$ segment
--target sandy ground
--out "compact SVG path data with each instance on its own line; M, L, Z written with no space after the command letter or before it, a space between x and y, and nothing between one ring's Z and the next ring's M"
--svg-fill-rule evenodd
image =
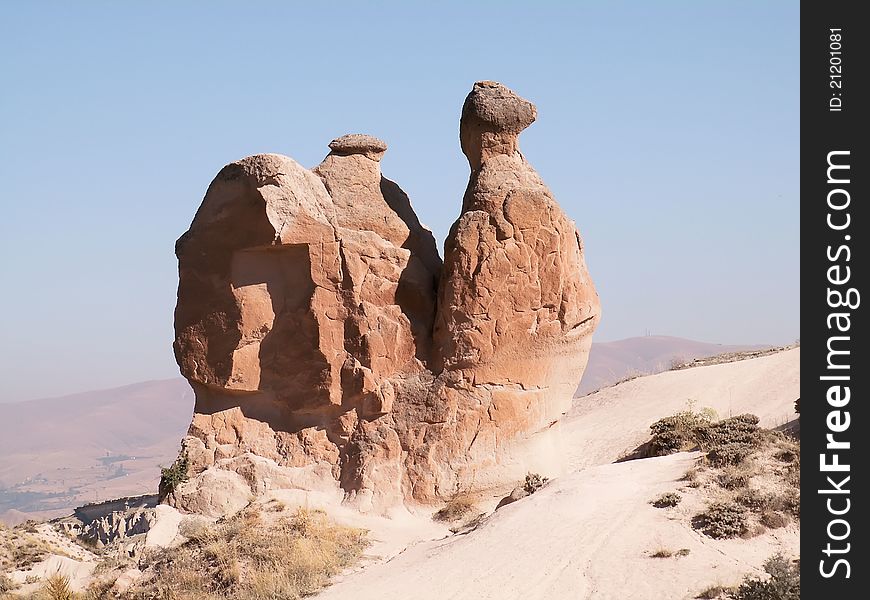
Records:
M695 411L707 407L714 409L720 418L749 413L758 415L761 426L771 428L779 426L795 418L792 402L800 396L800 347L756 359L662 373L632 380L575 400L573 408L561 422L562 445L567 457L569 471L612 462L649 439L649 425L661 418L685 410L692 404Z
M799 529L794 525L749 539L711 540L690 527L691 516L702 509L706 500L679 480L699 458L695 453L611 464L616 459L648 439L651 422L693 406L714 408L721 418L750 411L760 417L764 426L775 427L793 418L792 403L799 395L799 349L752 360L671 372L637 379L579 399L561 426L561 445L568 459L569 471L530 497L500 509L481 526L472 532L413 544L389 560L380 561L345 575L317 597L324 599L507 600L617 599L652 600L693 598L709 585L736 585L746 573L756 572L767 557L779 551L791 556L799 555ZM648 503L659 494L679 489L685 500L675 509L656 509ZM649 555L663 548L674 552L687 548L688 556L655 559Z
M691 529L689 513L700 504L700 498L678 509L657 509L648 504L651 499L680 487L679 479L694 463L698 454L684 454L586 469L555 481L532 496L501 509L478 529L468 534L417 544L389 561L376 564L349 575L317 597L326 600L347 598L381 600L507 600L616 599L651 600L691 598L711 584L734 584L781 547L795 555L799 548L799 533L794 527L750 539L714 541ZM690 551L686 557L653 558L649 555L661 549Z

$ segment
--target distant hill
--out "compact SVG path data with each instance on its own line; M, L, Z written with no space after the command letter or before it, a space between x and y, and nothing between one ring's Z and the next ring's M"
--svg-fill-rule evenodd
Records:
M0 520L17 523L25 518L43 518L65 513L77 505L93 501L138 494L155 489L159 478L159 467L169 464L177 454L179 443L190 422L194 402L192 390L184 379L177 379L139 383L119 388L83 393L56 398L0 404Z
M30 518L48 518L68 513L75 507L84 503L153 492L159 480L159 467L169 465L177 454L179 443L190 422L194 403L192 390L183 378L138 383L119 388L81 393L64 397L0 404L0 520L11 524ZM649 374L667 370L674 359L685 360L762 347L711 344L667 336L648 336L617 341L593 344L588 367L578 391L580 395L608 386L630 375Z
M728 345L708 343L668 336L644 336L609 342L593 343L589 361L576 395L581 396L610 385L631 376L644 375L658 373L669 369L674 361L684 361L711 356L727 352L739 352L769 347L764 345Z

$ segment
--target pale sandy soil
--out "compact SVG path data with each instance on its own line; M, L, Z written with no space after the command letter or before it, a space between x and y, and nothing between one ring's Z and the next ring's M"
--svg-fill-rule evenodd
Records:
M799 532L793 526L750 539L715 541L692 529L689 519L704 503L690 493L677 509L656 509L648 502L662 493L681 488L680 478L694 463L698 455L685 453L666 457L590 468L558 479L530 497L498 510L487 522L469 534L417 544L391 560L352 573L317 597L324 599L387 600L413 598L417 600L507 600L616 599L651 600L691 598L711 584L735 584L780 548L792 556L799 551ZM660 549L690 551L686 557L653 558L649 555Z
M720 418L749 413L758 415L762 427L774 428L794 419L793 402L800 394L800 347L760 358L724 364L667 372L632 380L575 400L573 408L561 422L563 448L568 458L568 471L611 462L628 453L650 438L649 425L661 418L687 409L691 403L696 411L706 407L714 409Z
M472 532L414 544L390 560L377 562L344 576L317 598L332 599L505 600L620 599L653 600L693 598L707 586L738 583L745 574L757 571L765 559L779 550L792 557L799 554L799 530L794 524L750 539L712 540L691 528L691 517L704 509L706 499L679 479L697 462L698 453L684 453L666 457L609 464L648 439L650 423L687 408L713 407L721 417L750 412L760 416L762 426L775 427L793 418L792 401L799 396L799 348L757 359L672 372L637 379L579 399L561 426L561 445L568 458L568 471L534 495L499 510ZM674 509L655 509L648 503L659 494L679 489L685 499ZM687 557L653 558L649 555L658 550L689 550Z

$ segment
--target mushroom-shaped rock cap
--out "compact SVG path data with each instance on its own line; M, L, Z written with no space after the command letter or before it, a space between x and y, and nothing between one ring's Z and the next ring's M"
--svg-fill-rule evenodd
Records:
M532 103L521 97L505 86L500 83L492 81L481 81L475 83L472 90L466 98L462 112L462 121L475 120L487 125L487 129L503 132L518 134L536 120L537 113L536 108Z
M362 154L368 158L378 161L382 158L387 148L387 144L383 141L373 136L362 134L347 134L332 141L329 145L329 147L333 154L344 155Z

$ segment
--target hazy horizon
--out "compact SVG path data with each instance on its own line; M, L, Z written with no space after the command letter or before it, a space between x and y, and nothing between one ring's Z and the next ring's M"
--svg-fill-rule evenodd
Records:
M172 350L172 317L177 279L174 242L187 228L211 179L226 163L257 152L279 152L311 168L326 155L329 141L347 132L370 132L389 143L382 170L408 193L421 220L433 229L439 248L460 208L469 170L458 144L459 109L474 80L498 79L537 105L539 118L520 138L521 149L581 231L591 275L602 298L603 318L594 340L604 342L653 333L723 344L785 344L799 338L799 97L798 6L791 2L706 4L675 2L653 6L619 2L566 7L554 3L525 7L508 3L468 6L449 3L423 8L392 5L389 18L361 7L317 9L265 2L252 9L225 2L135 6L96 2L86 5L43 3L0 7L0 43L4 91L0 104L7 119L0 147L4 179L1 274L4 284L0 402L50 397L178 376Z

